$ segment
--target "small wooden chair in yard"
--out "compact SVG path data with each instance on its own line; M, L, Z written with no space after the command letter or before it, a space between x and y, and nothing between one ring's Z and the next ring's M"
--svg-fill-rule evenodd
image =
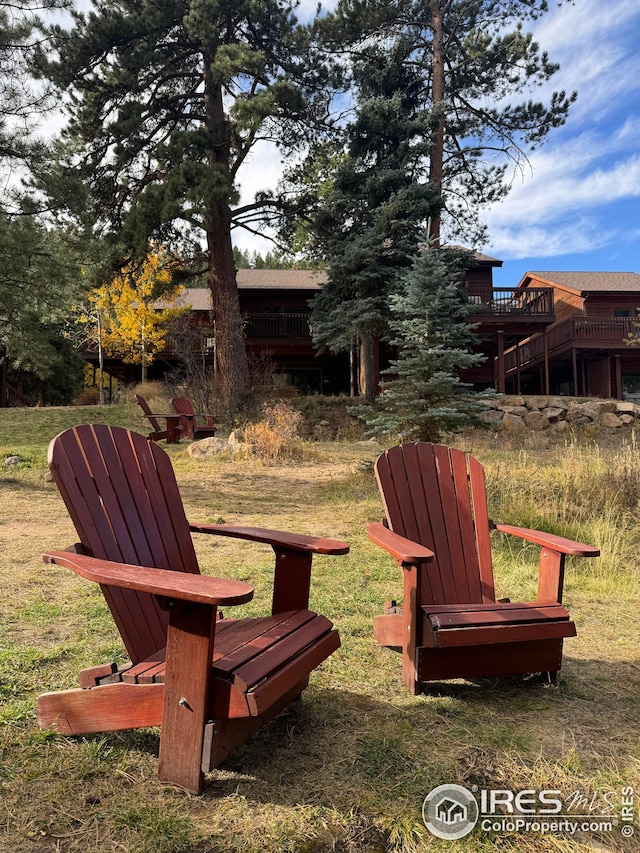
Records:
M308 610L312 554L346 554L350 548L346 542L250 527L188 523L169 456L156 444L135 432L103 425L82 425L62 432L49 445L49 466L81 540L73 549L44 554L45 561L66 567L100 585L132 662L120 667L112 663L83 670L79 676L80 688L43 694L38 698L38 722L42 727L73 735L160 725L159 777L197 794L203 787L204 775L306 689L310 673L340 646L339 636L329 619ZM271 615L258 618L221 618L217 608L242 604L252 599L255 589L246 582L200 575L191 535L194 531L270 544L276 554Z
M374 618L374 634L380 645L402 649L402 679L411 692L417 695L425 682L458 677L469 678L546 672L549 683L555 683L561 665L563 638L577 635L575 625L562 603L565 556L598 557L598 549L557 536L504 524L494 524L488 517L484 471L479 461L462 451L430 443L402 444L388 450L377 459L375 471L386 513L386 522L368 524L369 538L390 553L402 568L404 601L403 608L388 602L385 614ZM537 600L518 604L495 598L490 533L492 528L541 546Z
M200 417L206 418L206 425L198 425L198 416L195 412L193 405L189 399L182 397L177 397L172 399L172 405L174 409L180 416L183 429L185 435L193 440L208 437L214 436L217 430L214 415L209 414L201 415Z
M174 418L169 415L164 415L153 413L145 398L136 394L135 397L136 402L140 407L148 420L152 428L152 432L148 433L148 438L154 441L165 440L169 443L174 443L178 441L183 431L183 427L181 423L176 423ZM161 428L158 418L162 418L166 420L167 425L165 429Z

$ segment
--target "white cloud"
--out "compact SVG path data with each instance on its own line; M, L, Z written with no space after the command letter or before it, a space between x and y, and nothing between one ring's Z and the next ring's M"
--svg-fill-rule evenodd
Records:
M615 232L611 230L603 230L599 222L591 217L577 217L565 224L552 229L528 224L511 228L497 228L491 246L498 248L498 256L504 260L534 257L550 257L591 252L603 248L609 244L615 236Z
M529 157L532 171L515 179L511 192L504 201L490 209L483 218L489 227L491 252L505 258L544 256L589 252L616 244L630 244L637 235L639 224L620 219L615 206L640 196L640 154L637 141L640 136L637 81L640 76L634 38L640 23L640 11L635 0L614 0L604 12L600 0L583 0L576 4L555 8L535 27L536 38L552 60L560 62L561 70L550 82L548 89L578 90L578 102L571 108L566 126L551 133L545 145Z

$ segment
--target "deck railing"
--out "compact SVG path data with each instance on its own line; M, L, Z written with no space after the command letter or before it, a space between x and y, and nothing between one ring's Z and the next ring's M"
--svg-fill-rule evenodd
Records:
M552 288L527 288L523 289L503 288L484 288L480 286L469 285L468 294L471 304L470 315L508 316L513 315L520 317L524 315L552 315L554 310L553 293Z
M246 338L250 339L285 338L310 338L309 314L305 313L249 313L244 316Z
M5 383L2 390L2 396L1 407L24 407L29 405L29 401L20 391L9 384Z
M549 354L574 344L583 348L587 346L614 346L626 343L632 334L637 336L639 331L638 318L589 317L573 317L559 323L546 332L546 347ZM505 371L510 371L542 358L544 354L545 340L543 334L538 334L505 351Z

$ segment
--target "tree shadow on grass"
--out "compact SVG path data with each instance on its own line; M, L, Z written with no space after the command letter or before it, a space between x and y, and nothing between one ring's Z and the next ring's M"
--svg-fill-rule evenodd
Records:
M435 785L462 780L472 785L504 787L514 759L524 775L534 776L534 766L546 765L550 773L574 778L584 789L601 770L604 755L612 775L638 775L632 758L640 720L637 698L640 679L637 663L592 660L566 661L578 675L565 677L556 689L512 678L432 684L428 695L385 698L336 689L312 689L235 753L209 777L205 797L214 798L239 792L249 799L293 806L301 802L329 802L341 808L380 806L406 798L423 798Z

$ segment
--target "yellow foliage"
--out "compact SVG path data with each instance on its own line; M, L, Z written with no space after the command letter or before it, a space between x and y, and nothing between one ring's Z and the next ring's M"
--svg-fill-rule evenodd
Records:
M182 287L164 290L170 284L177 262L168 256L160 247L155 247L142 262L131 262L110 282L92 291L88 298L93 307L91 314L98 318L96 333L100 335L100 341L104 352L121 357L124 362L146 365L155 355L166 347L167 327L168 321L188 311L189 306L177 306L176 301L184 291ZM154 295L159 290L164 291L160 301Z

